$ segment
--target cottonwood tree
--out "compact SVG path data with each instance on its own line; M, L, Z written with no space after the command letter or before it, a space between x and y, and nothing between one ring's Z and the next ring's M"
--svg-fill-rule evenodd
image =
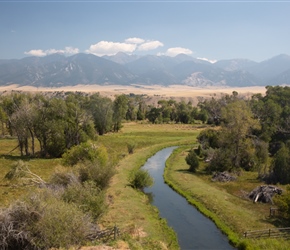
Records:
M278 182L282 184L289 184L290 182L290 156L289 141L287 146L283 142L280 148L274 156L273 159L271 167L272 174L271 179L274 182Z
M89 104L89 108L92 114L94 120L94 124L97 131L98 131L99 135L102 135L106 133L112 129L113 119L113 104L112 100L106 97L102 97L98 94L95 94L90 97Z
M211 168L216 169L222 162L224 170L232 170L242 168L249 170L254 168L255 162L254 160L255 156L255 145L253 141L252 134L252 129L259 129L259 122L253 118L253 115L249 106L244 100L238 100L229 104L222 109L222 119L224 122L221 127L221 130L219 134L219 150L215 154L214 158L211 162Z
M121 129L122 125L122 119L124 119L126 115L126 113L128 109L128 98L124 95L118 95L120 96L116 96L114 101L113 104L113 128L114 132L118 132Z

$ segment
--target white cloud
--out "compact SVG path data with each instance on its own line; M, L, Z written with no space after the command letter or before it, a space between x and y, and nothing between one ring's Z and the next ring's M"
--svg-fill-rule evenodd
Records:
M138 50L142 51L146 51L156 49L156 48L164 46L163 43L162 43L159 41L148 41L144 43L142 43L142 44L138 46Z
M218 61L213 59L212 60L207 58L202 58L198 57L197 59L207 61L211 63L214 63Z
M129 38L124 41L127 43L140 44L145 42L145 40L141 38L132 37L134 38Z
M96 44L91 45L90 48L85 52L90 53L98 56L109 55L113 55L119 52L132 53L136 48L136 44L122 43L116 42L102 41L101 41Z
M34 56L44 56L47 54L42 50L31 50L27 52L24 52L24 54Z
M39 50L41 49L36 50L32 50L25 52L24 53L24 54L34 56L44 56L57 53L59 54L63 54L70 55L79 53L79 49L78 48L68 47L70 46L64 48L66 49L63 50L52 49L46 50Z
M174 48L170 48L164 53L165 55L173 57L179 54L184 54L189 55L193 53L190 49L188 49L180 47L172 47Z

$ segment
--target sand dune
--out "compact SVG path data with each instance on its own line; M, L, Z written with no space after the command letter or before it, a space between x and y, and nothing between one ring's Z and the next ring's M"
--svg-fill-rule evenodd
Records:
M85 85L67 86L55 88L40 87L26 86L11 85L7 86L0 86L0 91L17 91L40 92L67 91L78 91L85 92L89 93L98 92L103 95L113 97L120 94L128 94L132 93L138 95L158 96L169 97L209 97L215 95L230 94L234 91L237 91L239 94L252 96L251 95L257 93L265 94L266 90L265 87L257 86L252 87L210 88L199 88L187 86L175 85L166 86L152 85L148 86L140 85L123 86L117 85L107 85L103 86L99 85Z

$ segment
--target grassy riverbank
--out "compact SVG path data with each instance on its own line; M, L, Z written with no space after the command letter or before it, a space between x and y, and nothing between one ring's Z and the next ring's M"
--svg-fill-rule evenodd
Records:
M230 240L242 249L286 249L290 249L290 241L266 239L260 240L243 240L243 231L250 230L266 229L274 227L275 218L269 218L269 204L254 204L244 198L244 194L261 184L257 179L257 173L245 172L240 176L238 181L231 183L213 183L208 175L204 174L201 167L196 174L192 174L187 171L188 167L184 159L188 150L196 141L196 137L202 128L190 125L168 124L159 125L130 123L126 123L120 132L100 136L98 141L107 147L110 158L118 162L115 175L111 181L110 186L107 190L107 199L109 206L108 210L98 222L104 229L116 225L124 232L122 238L124 245L119 242L110 242L117 249L174 249L179 249L175 234L172 229L168 227L166 221L159 217L158 210L149 203L148 197L141 192L133 189L127 185L130 171L141 167L149 157L153 155L162 148L174 145L183 145L168 159L165 177L170 184L216 223L228 236ZM1 139L0 144L0 177L2 181L0 188L1 195L0 200L2 205L7 205L31 189L27 187L20 187L2 179L13 163L20 158L18 150L10 152L17 144L16 140L8 139ZM30 169L46 180L60 164L60 159L27 159ZM135 144L134 153L128 154L127 144Z
M132 123L125 125L120 134L110 135L110 141L103 137L100 140L109 148L119 148L119 154L125 156L119 163L116 174L113 178L107 194L110 199L110 204L108 212L102 219L102 226L109 227L115 224L120 226L123 230L131 231L132 239L128 239L130 245L130 249L179 249L176 236L172 229L168 227L166 221L160 218L157 209L150 204L147 196L141 192L135 190L128 186L128 177L131 170L139 168L145 163L148 158L163 148L168 146L190 144L195 141L198 130L192 126L178 125L145 125ZM125 142L129 143L132 142L136 143L136 148L134 154L129 154L124 151Z
M109 206L108 210L98 222L102 228L107 228L116 225L125 233L119 238L117 242L110 242L117 249L145 249L179 249L176 236L172 229L168 227L166 221L159 217L158 210L149 203L148 197L141 192L135 190L128 186L128 177L131 170L141 167L146 161L151 156L161 149L168 146L190 144L194 142L199 129L191 125L179 125L175 124L159 125L130 123L126 123L119 133L113 133L98 137L98 142L106 146L111 159L117 162L117 172L111 181L110 186L106 192L107 199ZM20 157L19 150L15 149L17 145L16 139L0 139L0 177L2 181L0 186L1 200L2 206L7 206L17 199L36 188L34 187L18 185L17 181L14 183L4 179L5 174L9 171L14 162L20 159L26 161L31 171L35 173L47 181L56 168L60 168L61 159L32 159ZM135 144L134 153L128 154L127 144Z
M212 182L210 176L204 174L202 167L194 174L187 171L188 167L184 159L187 154L189 147L180 147L171 155L167 162L164 176L168 184L184 196L191 203L197 207L200 211L213 220L222 231L228 236L230 241L241 249L269 249L274 250L281 249L290 249L290 242L282 239L277 240L273 239L247 240L243 238L243 232L249 230L262 230L274 227L275 218L269 217L270 204L253 203L245 198L244 194L250 191L255 187L262 184L257 179L257 173L249 172L242 173L237 182L229 183L220 183Z

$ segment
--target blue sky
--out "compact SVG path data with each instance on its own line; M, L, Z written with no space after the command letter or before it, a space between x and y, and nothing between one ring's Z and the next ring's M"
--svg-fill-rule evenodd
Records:
M166 55L173 56L179 53L184 53L197 58L205 58L211 60L245 58L259 62L280 54L290 54L290 1L181 1L143 1L139 0L127 1L70 1L36 0L26 1L0 0L0 59L17 59L32 55L42 56L54 53L62 53L66 55L71 55L75 53L90 53L100 56L105 55L111 55L121 51L131 54L139 54Z

